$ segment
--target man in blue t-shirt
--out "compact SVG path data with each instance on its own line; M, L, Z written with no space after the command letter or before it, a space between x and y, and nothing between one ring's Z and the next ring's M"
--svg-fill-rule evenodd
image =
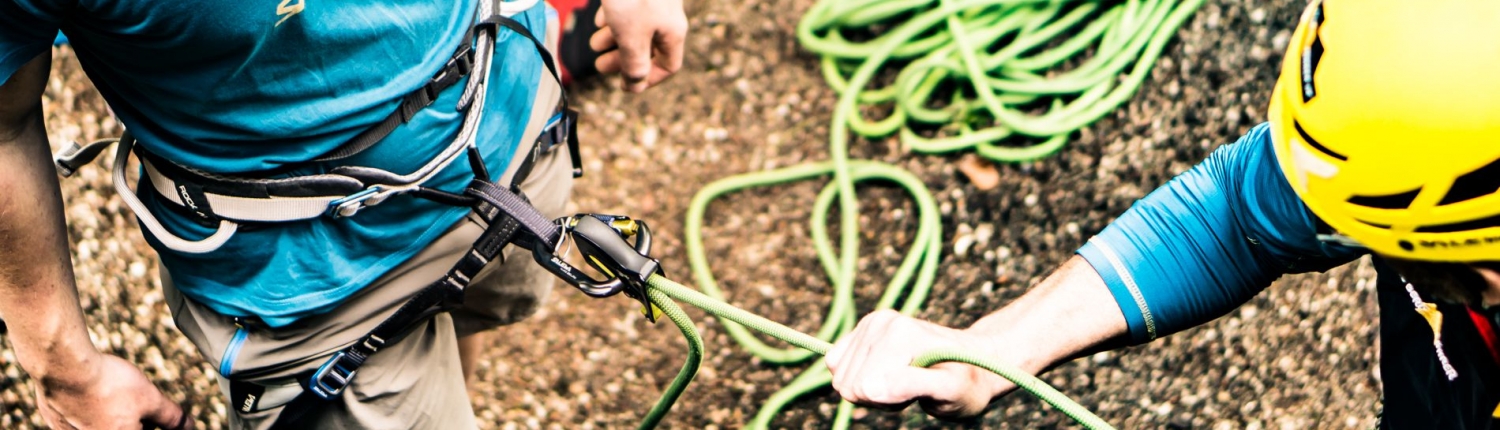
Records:
M1500 3L1478 1L1321 0L1310 4L1291 40L1270 105L1269 120L1141 200L1026 295L960 331L888 312L869 315L826 357L837 390L847 401L892 407L918 401L929 413L947 418L979 415L991 400L1016 388L1010 382L975 367L950 363L923 370L907 366L917 353L941 347L966 348L1033 373L1098 350L1146 342L1212 320L1245 302L1283 274L1324 270L1372 253L1377 265L1383 390L1382 428L1492 428L1500 411L1500 237L1500 87L1492 73L1500 64Z
M19 363L37 382L38 408L49 424L62 428L130 428L150 424L171 428L191 425L189 418L126 361L97 352L90 343L74 287L57 179L49 151L40 101L51 62L50 46L60 30L67 34L82 66L132 137L121 141L115 169L121 172L131 143L146 172L134 192L116 182L162 259L165 295L178 326L219 370L218 381L233 406L230 424L238 428L298 427L471 428L475 425L463 383L484 331L528 316L546 292L552 278L522 258L488 264L471 280L462 309L423 319L369 357L347 389L297 423L276 422L283 407L304 392L296 376L310 372L372 329L459 260L484 228L468 208L414 197L418 189L457 192L479 172L493 172L497 183L515 183L543 213L560 213L571 186L570 156L547 140L566 119L558 107L559 88L540 51L552 12L535 0L392 1L327 5L294 0L259 2L154 2L134 0L0 0L0 239L0 309ZM680 0L604 0L591 46L602 53L594 65L603 73L622 73L624 89L637 93L661 82L680 68L686 21ZM328 200L301 184L338 188L353 172L383 183ZM452 162L451 151L469 146L477 163ZM494 15L515 26L481 30L475 25Z

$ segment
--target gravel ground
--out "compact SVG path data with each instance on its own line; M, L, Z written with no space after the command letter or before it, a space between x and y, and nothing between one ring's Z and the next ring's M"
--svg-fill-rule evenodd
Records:
M959 156L905 156L893 141L856 142L854 155L902 165L922 177L941 204L946 244L939 281L923 317L961 327L1021 294L1139 197L1260 122L1285 44L1302 4L1297 2L1211 1L1181 29L1134 100L1089 128L1057 156L1035 163L999 166L1000 186L981 191L955 169ZM816 60L798 49L791 31L811 0L723 1L688 1L693 28L685 70L668 85L641 96L625 95L599 82L583 83L576 93L586 114L582 134L588 174L577 186L574 205L582 211L629 214L652 222L658 235L657 250L670 274L687 282L680 223L689 198L703 184L726 175L826 159L827 124L834 96L818 76ZM1043 378L1121 428L1371 428L1378 398L1372 271L1364 261L1323 274L1290 276L1214 323L1145 345L1096 355L1061 366ZM684 357L681 337L668 324L648 325L627 300L594 300L560 287L537 316L502 331L481 364L473 399L484 428L626 428L635 426ZM160 295L156 261L98 163L63 183L75 262L84 307L96 346L138 363L170 395L192 405L202 428L220 428L226 411L208 366L173 327ZM766 192L736 194L712 206L707 220L708 252L733 302L806 331L815 328L825 310L829 285L815 260L805 220L820 183L801 183ZM666 428L737 428L776 390L805 366L764 366L734 345L716 322L691 309L710 349L697 380L664 423ZM861 187L864 243L859 303L869 306L911 237L910 204L896 189ZM65 47L59 51L44 105L53 143L118 135L119 130ZM931 421L914 408L900 412L859 410L855 427L950 428L1067 427L1066 418L1025 394L1004 397L980 422L955 424ZM42 423L33 406L32 387L7 348L0 351L0 428L32 428ZM827 428L837 396L826 390L798 401L773 424L779 428ZM952 252L962 236L975 241L973 248Z

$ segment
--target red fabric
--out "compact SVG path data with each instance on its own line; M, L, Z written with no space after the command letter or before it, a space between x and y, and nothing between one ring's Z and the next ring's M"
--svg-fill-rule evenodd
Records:
M1470 308L1466 308L1471 319L1480 335L1484 340L1493 359L1500 365L1500 336L1497 335L1493 327L1485 316L1478 312Z
M554 40L561 41L561 35L571 33L574 23L573 19L576 11L587 6L589 0L546 0L549 5L557 12L559 29L559 36ZM564 85L570 84L572 79L572 74L560 60L557 64L559 71L561 80ZM555 53L561 48L558 46L548 46Z
M554 9L558 11L560 20L566 22L568 18L574 10L584 7L587 4L588 0L546 0Z

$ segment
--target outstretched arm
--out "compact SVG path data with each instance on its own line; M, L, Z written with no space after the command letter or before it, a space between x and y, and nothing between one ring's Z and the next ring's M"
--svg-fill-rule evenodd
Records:
M1035 374L1081 354L1121 344L1127 333L1126 320L1099 275L1082 258L1075 256L1024 296L961 331L885 310L864 317L852 333L838 342L827 356L827 363L835 378L833 385L843 398L857 403L898 408L918 399L928 413L942 418L978 415L992 399L1017 388L1007 380L980 368L956 363L943 363L927 369L909 366L917 354L940 348L954 348L972 351Z
M1264 125L1251 130L1237 143L1219 148L1206 160L1144 198L1078 251L1077 255L1030 293L961 332L890 313L875 314L862 321L852 336L836 346L828 361L840 393L853 402L894 406L920 399L930 413L940 416L978 415L992 397L1012 390L1010 384L973 367L954 365L926 370L905 369L912 355L940 346L961 348L983 353L1035 373L1085 352L1112 346L1145 342L1212 320L1245 302L1284 273L1324 270L1356 258L1365 251L1319 240L1316 221L1290 188L1275 161Z
M40 98L47 82L51 55L45 52L24 65L0 87L0 316L4 316L19 364L39 383L37 392L40 412L53 428L139 428L144 422L169 427L183 421L183 411L167 399L131 363L97 352L90 341L75 288L57 176L51 162Z

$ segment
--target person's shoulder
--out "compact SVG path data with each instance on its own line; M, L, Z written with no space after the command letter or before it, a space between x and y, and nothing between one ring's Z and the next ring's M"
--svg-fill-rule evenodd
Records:
M1272 143L1271 126L1269 122L1264 122L1254 126L1240 137L1234 144L1241 147L1239 152L1244 152L1243 156L1262 156L1272 154Z
M1205 162L1214 165L1210 170L1220 175L1229 175L1239 178L1250 176L1267 176L1267 179L1280 176L1280 169L1275 156L1272 140L1270 123L1262 123L1252 127L1233 142L1220 147L1213 152Z

